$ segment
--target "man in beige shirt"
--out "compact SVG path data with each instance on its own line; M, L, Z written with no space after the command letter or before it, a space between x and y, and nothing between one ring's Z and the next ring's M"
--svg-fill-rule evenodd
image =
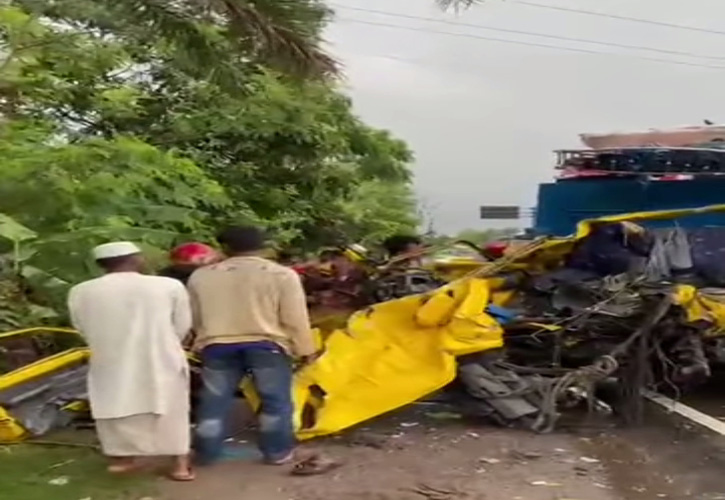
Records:
M217 462L225 453L223 447L227 417L240 381L249 373L261 401L259 417L260 449L267 463L279 465L292 461L295 442L293 426L292 365L294 359L304 362L309 361L315 353L314 339L311 333L304 290L297 272L259 256L264 246L264 234L255 227L231 227L222 232L218 239L229 258L219 263L197 270L191 277L188 284L194 318L195 346L202 358L202 386L198 408L195 447L199 463L203 465Z

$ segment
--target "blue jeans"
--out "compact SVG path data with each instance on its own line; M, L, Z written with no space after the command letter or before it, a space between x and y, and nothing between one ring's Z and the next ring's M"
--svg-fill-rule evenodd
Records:
M221 457L226 434L226 421L235 397L235 393L242 379L247 375L251 375L254 386L261 400L259 415L259 447L266 460L271 461L279 460L289 455L294 448L295 442L293 423L292 380L292 367L290 358L280 349L250 347L227 351L210 356L202 354L202 384L197 411L197 425L194 438L198 462L203 465L213 463Z

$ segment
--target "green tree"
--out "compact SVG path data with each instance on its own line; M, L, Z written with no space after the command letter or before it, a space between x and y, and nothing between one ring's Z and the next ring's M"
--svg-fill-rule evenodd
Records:
M6 271L13 265L15 272L29 279L41 278L42 284L68 284L91 276L95 272L87 252L95 244L114 239L132 239L146 246L152 257L175 242L179 234L194 234L207 239L213 230L212 212L231 203L222 187L190 161L159 150L136 139L119 136L110 140L94 138L72 143L50 144L48 130L40 125L14 122L0 130L0 154L3 164L0 174L0 213L8 222L0 226L0 254ZM55 304L63 298L54 293ZM19 231L19 227L27 228L26 233Z
M0 160L0 212L36 235L23 243L27 255L15 255L12 238L0 245L9 262L22 263L22 269L36 269L65 284L87 277L92 270L84 256L91 245L110 238L132 238L160 251L179 238L208 239L220 224L241 220L265 223L281 243L300 245L324 245L343 240L372 242L415 224L408 166L412 156L406 146L383 131L369 128L353 114L350 103L329 80L303 80L263 65L259 49L226 36L227 23L216 18L187 17L223 56L214 75L173 35L122 11L99 8L104 2L87 0L44 2L20 0L0 8ZM305 18L304 11L297 19L317 34L323 18Z
M15 4L34 14L71 26L78 30L92 31L107 36L134 37L139 43L139 47L153 55L164 54L187 60L187 67L198 75L212 78L226 72L227 66L233 67L245 61L259 63L299 76L314 77L334 74L339 70L336 61L321 48L321 29L328 18L330 11L321 0L49 0L14 0ZM158 53L159 39L163 41L166 50Z
M377 179L361 182L355 189L351 197L341 203L340 215L337 221L341 233L345 233L351 241L368 245L377 243L391 236L398 234L414 234L419 223L416 213L416 201L411 188L407 184L385 181ZM346 232L344 228L352 228Z
M216 215L220 218L254 217L266 221L282 240L320 241L339 212L339 200L356 195L356 184L377 178L406 185L410 177L407 165L412 156L404 144L382 131L370 129L352 114L350 101L326 82L299 82L249 63L233 68L234 80L245 83L239 89L198 78L177 60L151 59L137 53L137 36L108 38L94 32L58 30L41 23L37 18L13 12L19 19L7 23L13 60L6 65L5 85L0 94L7 111L38 119L51 117L65 136L72 138L94 136L112 138L119 134L134 136L162 150L177 152L195 161L208 175L224 186L235 205Z

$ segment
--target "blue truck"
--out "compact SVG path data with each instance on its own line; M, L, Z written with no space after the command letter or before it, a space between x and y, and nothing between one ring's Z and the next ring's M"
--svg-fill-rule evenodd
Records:
M692 208L725 203L725 127L719 127L713 134L712 127L694 127L679 130L675 140L661 133L639 134L635 141L629 140L633 134L624 134L608 140L607 147L557 151L556 169L559 174L555 181L539 185L532 233L539 235L565 236L573 233L578 222L585 219L634 212ZM711 213L676 220L683 227L725 227L725 213ZM704 136L701 130L707 130L707 143L696 143ZM659 141L648 141L652 136ZM673 224L669 222L651 224Z

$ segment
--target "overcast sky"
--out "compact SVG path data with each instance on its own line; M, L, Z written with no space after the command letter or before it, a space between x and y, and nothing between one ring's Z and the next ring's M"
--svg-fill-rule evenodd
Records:
M330 5L360 8L490 27L685 52L707 57L684 56L574 42L404 18L340 8L326 35L334 53L346 64L347 85L358 113L371 125L388 129L408 143L415 153L415 184L418 197L433 217L436 230L450 233L466 228L501 227L477 218L480 204L511 204L534 207L538 183L553 179L551 150L579 146L578 134L698 124L705 118L724 122L725 82L725 0L493 0L456 15L437 11L432 0L329 0ZM723 34L705 33L534 7L525 2L640 18L719 31ZM589 50L606 54L592 54L479 39L474 37L494 38ZM694 63L718 68L696 67L642 60L637 57ZM435 34L429 30L469 34L469 38ZM411 27L415 30L386 27L379 24Z

